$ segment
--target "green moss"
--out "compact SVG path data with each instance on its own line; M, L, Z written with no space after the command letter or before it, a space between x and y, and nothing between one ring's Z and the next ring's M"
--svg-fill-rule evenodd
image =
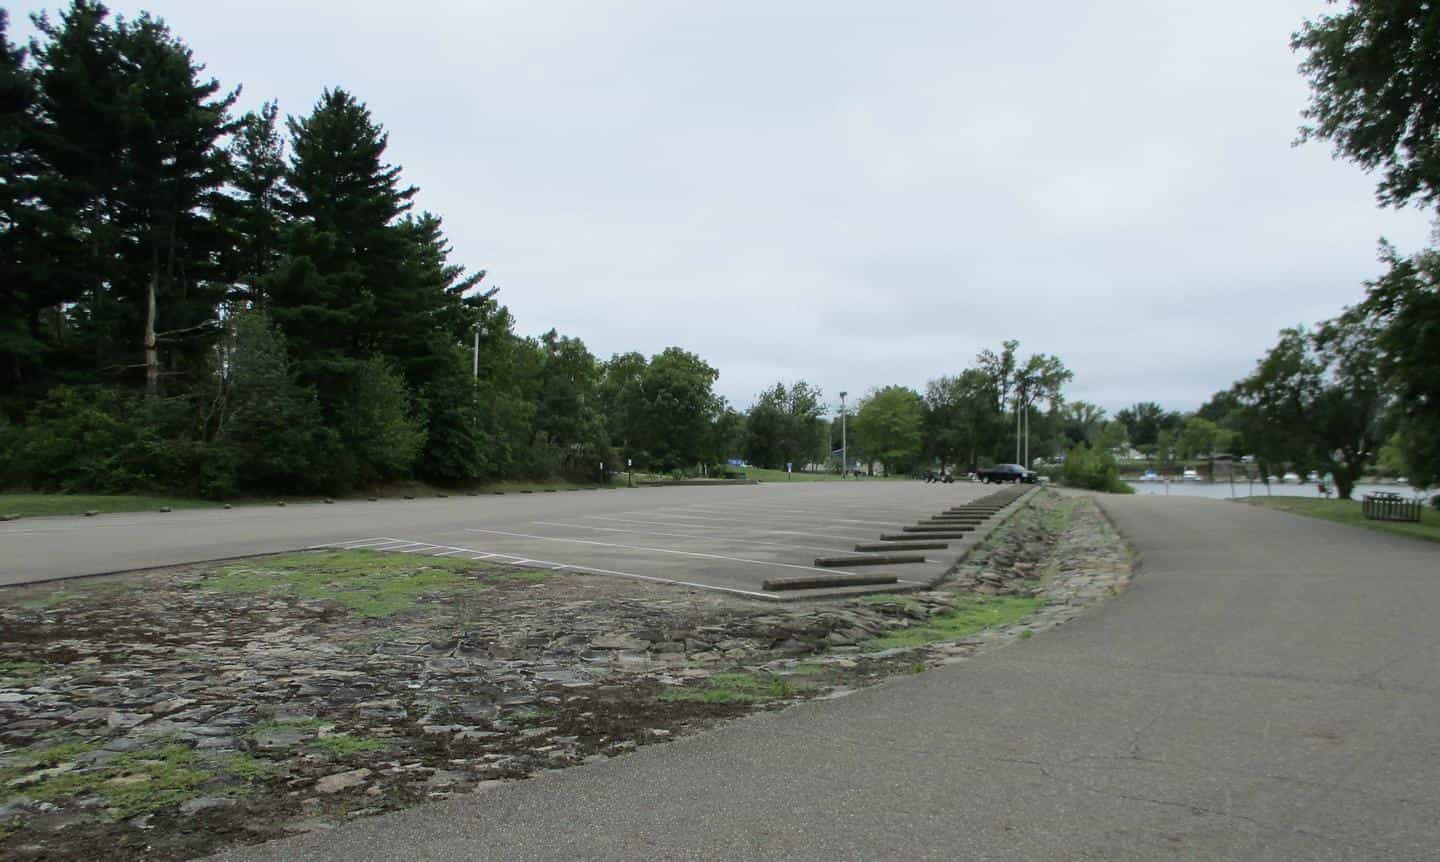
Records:
M473 561L362 551L328 551L293 554L222 567L217 574L203 583L204 588L225 593L246 594L280 593L304 599L325 599L335 601L364 617L384 617L414 610L425 599L442 595L472 594L488 588L475 574L495 572L493 568Z
M865 643L866 648L873 651L897 648L911 648L939 642L956 640L996 626L1010 624L1035 612L1043 603L1041 599L1022 597L974 597L965 599L955 609L932 617L924 623L890 632Z
M666 689L658 695L659 700L669 702L735 703L757 703L792 697L814 688L813 684L766 673L731 672L716 674L697 684Z
M27 661L0 661L0 687L26 685L32 682L43 673L47 665L43 662Z
M218 769L226 775L248 783L258 781L274 775L282 768L274 762L254 757L247 754L233 754L221 759L217 764Z
M322 751L334 757L340 758L358 753L382 750L387 746L384 741L372 738L356 737L346 733L337 733L323 736L311 741L310 746L314 749Z
M121 819L160 809L201 795L203 786L217 777L214 771L197 762L195 752L184 745L167 745L157 750L120 755L98 766L53 774L19 786L10 784L11 778L31 772L36 768L48 768L94 749L89 743L71 742L27 755L33 769L8 769L1 773L6 798L25 796L38 801L53 802L73 797L97 794L105 799L107 816Z
M515 711L508 716L516 721L527 722L531 722L545 720L555 715L556 711L553 707L545 706L540 706Z

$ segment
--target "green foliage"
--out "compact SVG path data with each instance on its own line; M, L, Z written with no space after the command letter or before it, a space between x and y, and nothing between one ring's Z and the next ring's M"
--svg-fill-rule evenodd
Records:
M343 446L348 471L358 483L366 483L396 478L405 475L415 463L426 441L423 415L416 411L402 377L385 358L374 357L357 366L338 408L336 428Z
M1426 3L1380 3L1369 0L1350 0L1345 10L1306 21L1291 41L1292 48L1306 53L1300 68L1311 84L1311 102L1303 114L1308 122L1301 130L1300 140L1318 139L1333 142L1336 151L1369 171L1381 170L1378 197L1382 203L1399 207L1414 199L1431 206L1440 198L1440 63L1437 59L1435 11Z
M1080 443L1069 451L1062 469L1062 479L1069 486L1113 493L1132 493L1133 489L1119 478L1118 467L1111 453L1105 449L1092 449L1087 443Z
M1242 405L1241 420L1245 440L1267 473L1286 463L1303 473L1313 465L1333 476L1339 496L1348 500L1355 483L1373 460L1384 437L1383 421L1389 402L1381 384L1375 329L1370 321L1353 315L1325 323L1313 334L1300 327L1282 330L1280 341L1257 365L1256 371L1235 386Z
M747 461L765 468L783 469L788 462L798 470L811 463L823 463L827 458L828 429L822 418L825 411L821 390L801 380L787 387L782 381L762 392L748 412L745 431L745 453Z
M1367 299L1346 317L1374 332L1381 378L1395 396L1394 417L1398 426L1395 438L1410 480L1419 487L1440 487L1440 286L1440 251L1432 249L1404 259L1388 246L1382 244L1382 259L1389 271L1368 285Z
M923 411L921 397L912 390L897 386L890 386L871 393L858 407L852 425L858 450L867 458L880 461L891 474L905 472L912 468L922 449L922 433Z
M284 337L260 311L250 311L234 316L229 360L230 410L221 434L237 446L245 490L257 491L278 488L306 491L324 487L330 477L320 472L331 437L323 426L319 404L312 387L302 386L292 372Z
M958 463L970 470L978 469L982 461L992 460L1001 441L1005 438L1007 427L999 407L1000 396L995 380L981 368L970 368L955 376L943 376L927 383L924 426L928 453L942 464Z

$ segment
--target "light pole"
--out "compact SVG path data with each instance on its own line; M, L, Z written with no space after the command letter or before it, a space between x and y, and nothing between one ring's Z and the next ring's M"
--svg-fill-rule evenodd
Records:
M848 393L844 390L839 393L841 401L842 427L842 480L848 472L848 458L846 428L846 418L845 399Z
M479 353L480 332L481 324L477 323L474 328L473 347L472 374L473 379L478 379Z

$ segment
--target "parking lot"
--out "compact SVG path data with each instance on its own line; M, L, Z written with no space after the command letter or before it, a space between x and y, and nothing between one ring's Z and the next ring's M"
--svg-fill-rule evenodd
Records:
M542 569L584 571L678 583L773 598L777 592L763 588L768 580L844 573L894 574L900 588L922 584L946 571L966 546L966 539L949 539L924 552L924 562L876 566L848 566L846 560L862 561L875 555L857 552L857 545L874 544L950 507L965 504L995 489L978 485L929 486L918 482L856 482L709 488L698 499L692 490L683 500L673 498L680 489L649 489L625 498L626 506L594 512L574 512L563 506L513 519L502 514L440 529L416 529L405 535L360 536L331 544L340 547L486 560ZM816 567L816 558L830 559L834 566Z
M450 556L539 568L574 570L663 581L775 597L763 587L766 580L852 570L815 567L816 558L857 557L856 547L993 492L996 486L860 480L852 482L778 483L744 486L653 488L304 505L108 515L91 518L39 518L15 522L0 530L0 584L36 581L322 546ZM945 540L946 548L925 550L924 562L862 569L896 575L900 587L926 581L947 569L963 549L966 539Z

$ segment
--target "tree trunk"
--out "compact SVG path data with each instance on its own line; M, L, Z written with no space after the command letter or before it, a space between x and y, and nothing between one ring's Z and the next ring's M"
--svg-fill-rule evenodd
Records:
M157 265L152 267L152 273L147 285L147 307L144 334L144 345L146 376L146 394L153 396L158 394L159 378L158 345L155 330L157 294L159 274Z

